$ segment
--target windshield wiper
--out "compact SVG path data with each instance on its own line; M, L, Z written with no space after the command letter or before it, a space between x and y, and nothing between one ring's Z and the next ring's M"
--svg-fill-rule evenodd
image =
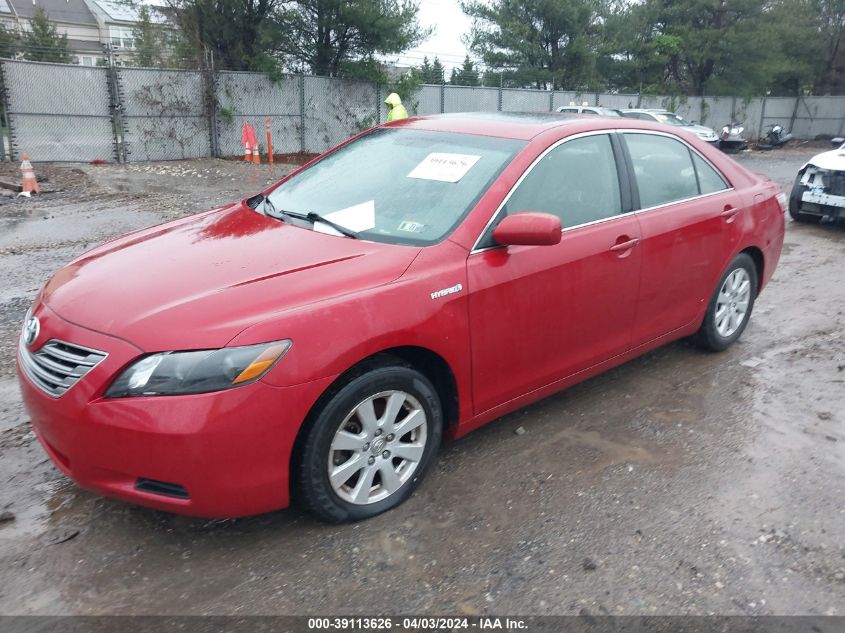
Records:
M279 211L278 213L283 216L291 217L307 221L313 224L318 222L326 225L332 228L339 233L343 235L354 239L358 239L358 233L349 229L326 218L315 212L310 212L306 214L302 214L288 211Z

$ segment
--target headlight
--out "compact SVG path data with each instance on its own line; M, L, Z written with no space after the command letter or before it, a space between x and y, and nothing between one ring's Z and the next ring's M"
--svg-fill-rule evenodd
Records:
M107 398L192 394L223 390L253 382L265 374L291 347L290 339L257 345L209 350L155 353L144 357L134 363L121 373L105 394Z

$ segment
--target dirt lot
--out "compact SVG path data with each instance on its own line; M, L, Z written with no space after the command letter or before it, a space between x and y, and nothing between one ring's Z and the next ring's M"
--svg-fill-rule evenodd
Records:
M58 267L93 244L115 234L211 207L255 190L275 176L262 167L208 160L154 165L38 168L56 191L37 201L0 200L0 513L0 589L1 614L299 614L312 613L711 614L845 614L845 229L788 223L784 256L740 343L722 355L705 354L684 343L673 344L490 425L446 447L420 491L400 509L356 525L326 526L293 509L251 519L211 522L168 515L107 500L79 490L52 466L30 432L14 378L14 350L22 318L39 285ZM766 154L741 154L737 159L788 187L798 167L818 149L797 148Z

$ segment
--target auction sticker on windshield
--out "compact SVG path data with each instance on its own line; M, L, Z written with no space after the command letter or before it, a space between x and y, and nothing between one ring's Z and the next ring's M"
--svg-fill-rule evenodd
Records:
M375 203L373 199L344 209L325 214L325 218L334 222L353 231L359 232L369 230L375 227ZM334 228L326 225L315 224L313 230L334 235L339 234Z
M408 178L414 178L454 183L459 182L481 157L477 155L472 155L448 153L431 153L408 174Z

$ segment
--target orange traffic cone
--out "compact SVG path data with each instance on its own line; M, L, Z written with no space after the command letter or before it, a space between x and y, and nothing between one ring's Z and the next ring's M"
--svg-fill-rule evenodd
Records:
M242 144L244 147L244 161L252 161L252 153L250 147L250 138L248 122L244 121L242 133Z
M254 127L252 127L250 137L252 148L252 162L255 164L260 164L260 157L257 138L256 131Z
M23 154L23 161L20 168L22 173L22 189L21 193L28 195L32 193L40 193L40 189L36 179L32 165L27 154Z

